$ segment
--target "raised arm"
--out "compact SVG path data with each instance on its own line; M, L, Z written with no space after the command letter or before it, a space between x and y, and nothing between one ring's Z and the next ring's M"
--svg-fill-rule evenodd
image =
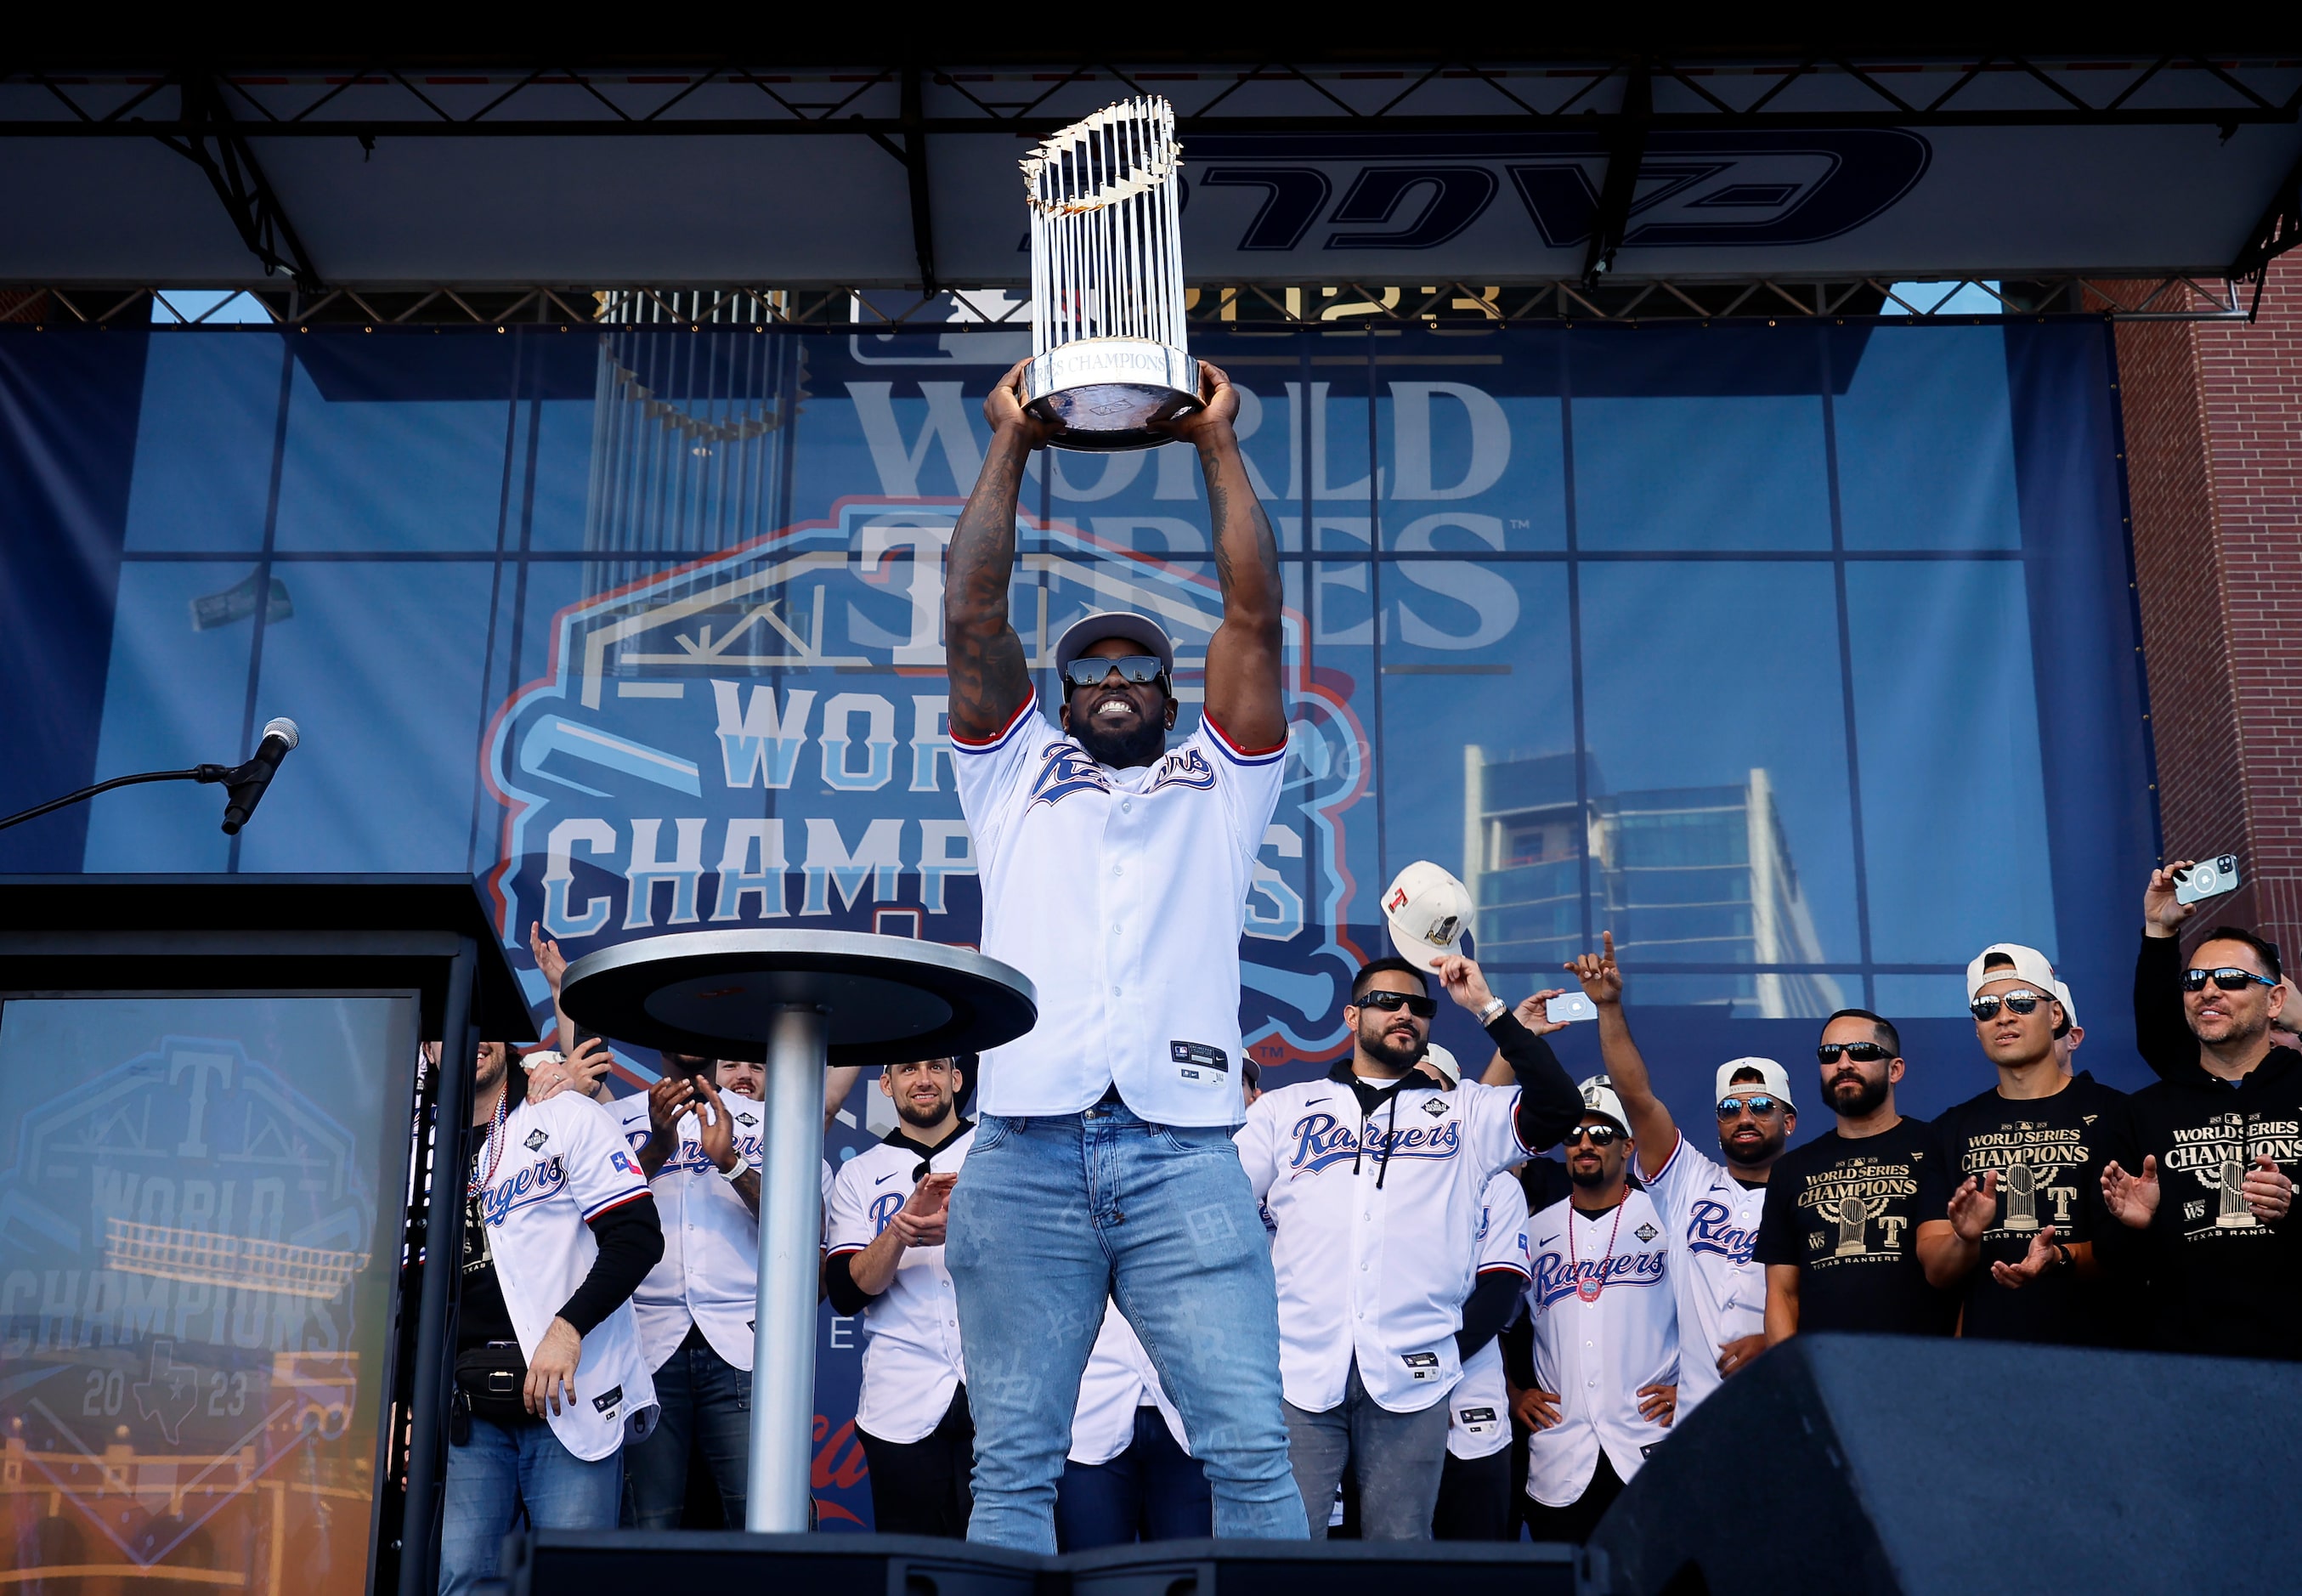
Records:
M1020 385L1024 361L1010 370L987 398L984 410L993 433L981 472L954 532L945 570L945 619L951 731L959 737L988 739L1006 727L1029 695L1030 685L1022 645L1011 623L1009 593L1015 558L1016 513L1026 460L1047 438L1047 428L1021 407Z
M1233 428L1239 399L1224 372L1202 361L1203 407L1171 424L1172 435L1196 447L1207 489L1224 617L1208 643L1204 708L1225 735L1242 749L1258 751L1276 747L1286 740L1286 717L1281 687L1282 587L1272 525L1252 487Z
M1580 955L1564 967L1575 976L1596 1008L1601 1063L1630 1119L1642 1176L1651 1179L1659 1172L1676 1148L1677 1131L1669 1112L1654 1091L1649 1071L1629 1030L1622 1005L1623 979L1616 962L1610 931L1602 932L1602 953Z

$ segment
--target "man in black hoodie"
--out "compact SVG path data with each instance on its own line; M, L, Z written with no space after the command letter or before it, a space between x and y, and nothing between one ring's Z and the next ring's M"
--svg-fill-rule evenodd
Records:
M2302 1356L2302 1231L2289 1217L2296 1171L2302 1170L2302 1053L2273 1043L2271 1023L2283 1010L2282 969L2276 946L2248 930L2221 927L2209 933L2187 964L2180 956L2179 928L2197 907L2175 902L2181 862L2154 872L2145 899L2145 933L2137 963L2134 1004L2138 1051L2161 1079L2129 1100L2141 1170L2131 1175L2114 1162L2103 1172L2105 1205L2130 1231L2155 1309L2156 1342L2172 1350L2289 1359Z

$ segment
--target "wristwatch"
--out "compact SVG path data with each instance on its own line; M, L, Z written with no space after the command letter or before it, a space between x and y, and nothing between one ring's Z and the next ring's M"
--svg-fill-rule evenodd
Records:
M1479 1023L1483 1026L1489 1023L1508 1007L1504 1001L1499 997L1492 997L1479 1012L1477 1017Z

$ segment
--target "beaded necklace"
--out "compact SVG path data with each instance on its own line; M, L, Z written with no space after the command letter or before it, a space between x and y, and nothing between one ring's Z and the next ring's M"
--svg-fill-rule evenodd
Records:
M487 1164L484 1175L477 1174L479 1161L476 1155L473 1161L473 1173L467 1177L467 1197L475 1197L492 1181L502 1155L508 1093L508 1082L500 1092L491 1118L487 1144Z
M1606 1254L1596 1281L1586 1281L1581 1276L1575 1252L1575 1219L1581 1217L1570 1208L1568 1232L1570 1253L1570 1272L1575 1276L1576 1295L1584 1303L1596 1303L1600 1298L1607 1283L1623 1209L1626 1205L1626 1197L1617 1204Z

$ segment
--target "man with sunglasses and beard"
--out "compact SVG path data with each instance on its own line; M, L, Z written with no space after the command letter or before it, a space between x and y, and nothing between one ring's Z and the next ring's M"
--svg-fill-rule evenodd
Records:
M1288 731L1281 683L1282 592L1273 529L1256 496L1234 428L1240 397L1220 369L1202 362L1202 404L1164 429L1197 451L1208 498L1222 618L1206 643L1199 725L1171 752L1166 741L1178 716L1174 645L1156 621L1138 614L1093 614L1066 627L1054 646L1058 727L1042 713L1010 614L1020 491L1029 453L1061 436L1021 405L1020 362L986 399L992 433L980 475L953 533L945 575L945 626L954 779L975 851L982 902L981 949L1032 979L1039 1004L1033 1030L983 1055L977 1166L950 1213L948 1254L972 1363L978 1448L970 1539L1029 1550L1054 1551L1054 1498L1069 1449L1080 1379L1110 1299L1134 1326L1206 1470L1218 1537L1302 1538L1306 1530L1289 1463L1278 1372L1278 1331L1269 1248L1229 1135L1241 1116L1239 946L1254 869L1281 789Z
M2133 999L2138 1050L2160 1079L2130 1098L2138 1169L2113 1162L2102 1172L2102 1196L2147 1279L2155 1343L2170 1350L2282 1359L2302 1357L2302 1227L2291 1216L2295 1173L2302 1168L2302 1054L2278 1042L2272 1023L2287 1012L2282 968L2277 946L2247 929L2222 926L2208 932L2187 962L2180 955L2180 929L2198 906L2176 901L2183 861L2154 872L2145 895L2145 933L2138 960Z
M1939 1155L1931 1126L1897 1113L1894 1089L1906 1070L1892 1022L1865 1009L1842 1009L1827 1018L1817 1047L1823 1096L1836 1114L1836 1129L1780 1156L1770 1172L1760 1231L1752 1255L1767 1271L1766 1340L1770 1347L1803 1330L1938 1335L1950 1332L1955 1304L1928 1283L1917 1250L1920 1181Z
M1928 1281L1959 1298L1962 1337L2066 1344L2112 1344L2121 1338L2099 1288L2105 1269L2095 1249L2104 1222L2099 1180L2105 1163L2126 1151L2127 1098L2086 1074L2066 1075L2055 1044L2071 1029L2053 968L2037 949L1996 943L1969 965L1967 980L1978 1042L1998 1072L1998 1086L1950 1109L1934 1122L1940 1152L1921 1177L1918 1247Z
M1676 1420L1681 1350L1672 1276L1677 1266L1674 1242L1649 1192L1629 1185L1629 1166L1635 1149L1626 1108L1605 1075L1582 1082L1580 1125L1564 1141L1571 1195L1528 1220L1532 1279L1526 1292L1533 1322L1535 1388L1519 1393L1520 1415L1531 1427L1525 1520L1534 1541L1581 1544Z
M1771 1172L1797 1122L1785 1069L1774 1060L1747 1057L1721 1063L1716 1071L1716 1116L1723 1163L1694 1149L1658 1096L1623 1009L1624 984L1609 932L1603 934L1600 955L1584 954L1566 965L1596 1007L1601 1061L1636 1140L1639 1173L1665 1222L1674 1247L1673 1276L1680 1336L1679 1413L1690 1410L1765 1348L1766 1271L1752 1256Z
M958 1060L945 1057L888 1065L878 1087L894 1103L898 1123L879 1144L847 1161L836 1178L827 1216L826 1289L835 1313L859 1318L865 1340L856 1427L868 1460L876 1526L880 1533L964 1537L971 1505L970 1482L974 1441L955 1294L945 1256L949 1199L974 1138L974 1128L957 1110L965 1080Z
M1437 1006L1424 970L1402 958L1381 958L1361 968L1344 1013L1354 1051L1323 1076L1264 1092L1237 1135L1238 1158L1273 1221L1282 1385L1292 1468L1314 1538L1323 1538L1329 1507L1346 1467L1356 1473L1365 1540L1429 1540L1447 1453L1449 1392L1460 1380L1463 1348L1476 1349L1502 1329L1525 1279L1516 1271L1479 1272L1480 1215L1491 1178L1551 1144L1576 1116L1581 1102L1550 1048L1491 994L1475 962L1454 953L1437 962L1447 995L1481 1021L1518 1076L1519 1090L1465 1082L1449 1090L1421 1069Z

